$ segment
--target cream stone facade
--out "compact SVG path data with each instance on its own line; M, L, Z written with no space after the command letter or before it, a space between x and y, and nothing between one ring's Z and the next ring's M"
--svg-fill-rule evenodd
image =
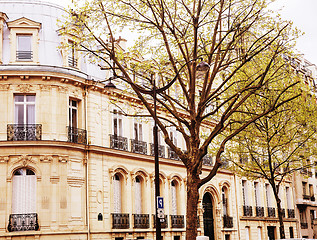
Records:
M142 120L125 116L123 112L140 112L144 111L138 99L117 88L106 89L101 81L109 77L109 73L90 63L86 57L71 49L66 50L61 47L70 40L58 30L57 21L65 13L61 7L53 4L36 1L8 1L0 0L0 33L3 40L0 44L0 195L0 239L106 239L117 240L140 239L155 239L154 216L155 212L153 140L152 135L153 120L149 119ZM279 239L277 217L271 212L276 211L276 207L269 194L270 190L264 180L252 181L239 178L223 166L214 179L201 188L198 210L199 221L197 225L199 235L206 236L213 240L242 240ZM185 240L186 188L186 172L183 165L161 140L160 145L160 189L165 201L166 222L162 224L162 236L164 240ZM294 189L291 180L287 180L282 188L281 199L286 212L285 219L286 237L298 236L298 221L295 217ZM212 164L212 157L208 156L205 160L202 174L207 174ZM184 143L178 138L178 147L185 149Z

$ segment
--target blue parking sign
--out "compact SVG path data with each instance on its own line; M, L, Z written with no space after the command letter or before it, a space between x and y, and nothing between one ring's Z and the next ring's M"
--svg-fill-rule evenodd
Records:
M164 202L163 197L159 197L158 195L157 200L157 208L160 209L164 209Z

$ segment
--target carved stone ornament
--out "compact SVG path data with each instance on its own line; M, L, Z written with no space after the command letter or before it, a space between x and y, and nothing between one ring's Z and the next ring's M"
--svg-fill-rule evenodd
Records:
M59 156L58 159L59 162L62 163L67 163L69 158L68 156Z
M50 85L48 85L40 84L39 87L41 91L50 91L50 90L52 86Z
M7 163L9 160L9 156L0 156L0 163Z
M40 157L40 161L49 163L52 162L53 158L51 155L43 155L41 156Z
M59 92L66 93L67 92L67 88L66 87L58 86L58 88Z
M10 84L0 84L0 91L8 91L10 88Z
M33 89L32 85L28 84L20 84L18 85L17 86L17 91L24 93L27 93L33 90Z

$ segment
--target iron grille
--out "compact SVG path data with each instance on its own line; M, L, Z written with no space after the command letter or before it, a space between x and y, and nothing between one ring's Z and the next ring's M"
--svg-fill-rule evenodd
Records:
M8 124L7 127L7 140L10 141L37 141L41 140L42 134L42 125L40 124Z
M223 227L226 228L233 228L233 217L227 216L229 215L224 215L223 218Z
M310 195L304 194L303 195L303 199L308 200L310 200Z
M244 216L252 216L253 215L252 212L252 206L250 206L244 205L243 208Z
M33 57L33 52L31 51L16 51L16 59L22 61L32 61Z
M168 149L168 158L171 159L176 160L180 160L178 156L174 150L172 150L169 146Z
M301 222L301 228L304 229L308 229L308 223Z
M288 218L295 218L295 213L294 209L287 209L288 214Z
M87 132L86 130L68 126L67 128L68 134L68 142L78 143L82 144L86 144L87 142Z
M282 217L285 218L285 209L283 208L281 209Z
M37 231L39 228L38 220L38 216L37 213L28 213L26 214L10 214L9 219L8 230L9 232L18 231Z
M134 224L134 228L140 228L142 229L149 228L149 214L133 214Z
M147 144L146 142L133 139L131 139L131 152L136 153L144 154L145 156L147 153Z
M203 158L203 165L209 166L213 166L213 160L211 156L207 155L206 154Z
M115 149L126 151L128 151L128 139L125 137L118 136L116 135L111 135L110 133L110 148Z
M162 145L158 145L158 154L160 158L165 158L165 147ZM154 156L154 144L152 143L150 143L151 155L152 156Z
M171 228L184 228L184 215L171 215Z
M68 65L72 67L77 67L78 63L77 59L76 59L73 57L68 57Z
M264 207L258 207L257 205L256 210L256 216L259 217L264 217Z
M119 213L112 213L112 228L115 229L128 229L130 227L129 222L129 214Z
M164 220L165 221L161 222L161 228L167 228L168 226L168 221L167 223L168 219L167 221L167 215L164 215ZM153 228L156 228L156 219L155 214L151 215L153 216Z
M267 208L268 212L268 217L275 217L276 216L275 209L276 208L270 207Z

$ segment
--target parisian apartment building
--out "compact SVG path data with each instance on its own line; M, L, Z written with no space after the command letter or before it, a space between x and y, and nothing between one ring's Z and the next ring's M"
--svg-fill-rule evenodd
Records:
M44 240L69 239L92 239L115 240L155 239L155 197L154 174L153 121L126 116L123 112L132 113L145 111L137 97L117 86L108 87L105 81L112 74L92 63L87 56L73 48L66 49L62 46L73 44L71 37L64 34L58 23L67 12L61 6L40 1L12 0L0 0L0 192L0 240L40 239ZM211 240L268 240L279 239L279 227L276 205L270 185L263 178L252 181L236 175L223 165L214 178L200 189L197 227L199 236L206 236ZM301 237L310 238L317 237L316 215L317 207L317 170L308 169L285 179L280 189L286 237L291 238ZM175 153L164 142L162 137L159 141L160 173L160 192L164 199L165 220L162 224L162 240L184 240L186 223L186 169ZM315 87L316 67L302 58L292 62L311 87ZM209 155L204 158L203 174L207 175L213 165L213 156ZM175 130L171 128L170 132L180 148L185 149L185 144ZM125 49L126 39L119 38L116 46Z

